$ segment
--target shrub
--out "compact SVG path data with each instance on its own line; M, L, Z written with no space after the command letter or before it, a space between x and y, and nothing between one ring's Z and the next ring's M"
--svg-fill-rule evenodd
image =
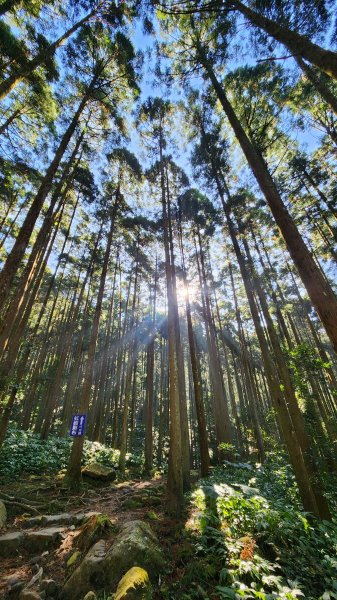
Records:
M47 440L42 440L39 435L30 431L24 431L12 426L3 445L0 449L0 475L9 478L19 475L23 473L32 474L55 473L67 467L72 441L70 438L60 438L53 435L49 436ZM113 449L96 442L85 440L83 456L83 465L93 462L98 462L107 466L118 467L119 450ZM133 459L132 455L128 455L130 461Z

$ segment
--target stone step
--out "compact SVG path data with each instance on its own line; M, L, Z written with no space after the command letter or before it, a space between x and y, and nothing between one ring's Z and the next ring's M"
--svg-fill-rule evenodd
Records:
M15 556L19 548L23 541L23 533L19 532L12 532L4 535L0 536L0 556L5 557Z
M20 550L23 549L33 553L43 551L57 544L62 540L64 532L66 531L66 527L52 527L33 531L19 532L13 532L0 536L0 556L5 557L16 556Z
M99 512L91 511L85 513L83 512L75 514L69 513L62 513L50 515L42 515L35 517L25 519L22 524L22 528L29 529L38 526L46 526L69 525L80 525L86 520L92 516L96 516L102 514Z
M66 528L64 527L50 527L42 529L33 531L28 531L24 533L23 540L23 547L30 552L34 553L38 552L43 551L60 543L63 539Z
M61 540L66 530L71 526L78 526L93 516L100 516L102 513L94 511L73 514L71 513L63 513L52 515L43 515L36 517L26 519L22 525L27 531L20 531L10 532L0 536L0 556L4 557L8 557L17 555L19 550L23 549L33 553L43 551L58 544ZM30 529L38 526L47 526L37 529Z

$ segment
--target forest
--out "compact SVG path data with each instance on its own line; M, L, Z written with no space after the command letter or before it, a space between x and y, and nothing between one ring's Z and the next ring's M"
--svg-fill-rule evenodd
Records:
M337 2L327 0L0 0L0 597L6 600L173 600L278 599L337 600Z

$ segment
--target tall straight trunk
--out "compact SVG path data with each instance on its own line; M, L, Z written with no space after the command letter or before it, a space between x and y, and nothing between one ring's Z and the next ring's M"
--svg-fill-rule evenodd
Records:
M223 333L222 322L221 318L217 299L215 293L215 302L216 312L220 330L220 338L222 345L224 357L224 361L225 369L227 375L228 391L230 402L231 409L234 419L236 427L236 432L235 430L239 451L241 455L244 448L243 438L241 428L241 424L239 416L235 399L234 390L230 369L228 353L225 340ZM261 448L264 448L262 443L260 450L260 459L262 463L263 457L263 452L261 452Z
M3 231L3 227L10 212L10 207L8 210L7 214L4 218L0 227L0 230L3 236L3 237L0 244L0 248L4 247L4 246L6 242L9 237L15 237L14 234L14 227L27 203L27 198L18 208L16 213L13 219L10 223L6 232Z
M7 258L3 268L0 274L0 311L2 311L7 300L10 294L11 287L15 277L20 267L36 222L40 214L43 204L49 193L52 187L54 178L59 167L62 158L75 131L89 97L87 92L83 97L68 127L62 137L61 141L53 159L47 170L39 189L29 209L13 246ZM96 77L92 81L90 87L94 85Z
M149 341L147 349L146 372L146 400L145 423L145 458L144 469L145 473L150 473L153 465L153 421L154 399L154 372L155 350L155 338L156 316L157 272L157 257L154 279L153 304L151 296L150 301L150 324Z
M158 466L160 467L162 463L163 438L164 434L164 425L165 417L164 412L165 408L164 399L164 394L166 379L166 371L165 367L167 363L165 339L164 341L162 337L160 340L160 376L159 380L160 384L159 393L159 412L158 435L158 440L156 456Z
M204 404L202 394L202 387L198 365L195 338L193 327L186 270L181 223L180 217L178 223L179 239L184 283L186 295L185 303L186 305L186 313L190 358L192 375L195 405L198 429L198 435L200 458L201 476L206 477L209 472L210 463L207 431Z
M167 512L178 515L181 513L183 502L183 481L182 458L181 409L181 404L179 391L177 355L176 321L174 307L178 303L173 285L173 277L170 250L169 225L168 205L167 205L163 150L164 144L162 125L160 127L159 146L160 180L163 224L166 280L168 308L167 325L168 323L168 354L169 376L169 415L170 445L168 467L166 498L166 508Z
M319 517L319 511L306 469L302 453L288 412L283 394L280 388L280 383L273 364L268 346L266 342L257 307L255 302L253 293L249 281L249 275L246 270L239 246L235 237L234 230L231 235L235 252L237 256L244 283L251 312L264 361L266 375L270 391L278 417L283 436L287 446L291 462L293 466L304 508Z
M108 321L107 325L102 359L100 379L101 379L100 384L97 401L97 405L95 407L93 422L92 426L94 442L95 441L103 442L103 416L106 397L107 382L110 347L112 332L113 312L115 296L116 279L117 275L118 259L118 255L117 255L115 264L109 311Z
M167 170L166 173L166 195L169 245L171 265L171 273L172 289L174 301L172 307L174 317L177 365L180 406L181 440L182 446L182 454L181 458L182 462L183 488L184 492L190 490L190 446L188 422L187 408L186 387L183 348L181 338L180 323L177 299L177 286L173 237L171 202Z
M79 410L81 414L88 414L94 370L94 362L98 335L99 323L102 310L103 297L112 243L116 217L120 199L120 193L118 189L115 197L113 205L111 209L110 224L105 252L104 255L102 268L93 321L87 357L84 374L84 380L81 395ZM81 462L83 450L84 439L84 435L74 438L71 451L67 472L67 480L70 488L75 489L79 489L81 481Z
M28 428L30 417L34 404L34 397L36 394L36 390L38 386L39 379L43 369L44 364L46 364L46 360L49 350L48 340L51 339L53 328L52 323L55 312L56 302L56 298L52 306L49 315L48 321L44 326L42 331L43 333L40 343L40 349L37 356L34 356L33 360L34 364L31 361L32 366L30 370L32 373L28 389L26 392L23 407L21 418L22 426L25 430ZM18 371L20 367L20 363L18 364Z
M270 280L266 277L267 281L268 291L273 302L276 310L276 314L279 325L281 335L286 341L288 348L292 349L292 342L280 305L278 297L271 284ZM254 244L255 249L258 255L260 263L264 273L266 270L266 266L262 256L252 223L250 223L249 228Z
M296 295L298 299L299 303L302 308L309 330L311 333L317 349L319 355L323 363L330 365L331 361L327 353L317 332L313 322L310 316L309 310L301 295L297 285L296 281L292 272L288 265L288 270L292 278ZM337 379L331 366L324 368L329 384L337 393Z
M55 228L53 235L49 242L45 255L36 276L35 280L32 284L30 294L27 294L25 305L22 308L15 323L15 328L11 336L11 342L6 349L6 351L2 358L0 373L0 390L2 390L6 387L10 373L13 371L20 348L26 326L28 322L34 303L36 297L48 262L60 224L60 221Z
M128 426L130 402L132 387L132 383L137 350L137 339L136 335L133 335L128 350L128 360L125 372L125 385L122 412L121 428L120 433L121 439L120 444L119 467L119 471L122 476L125 474L128 433ZM134 327L137 328L137 318L130 330L130 334Z
M287 401L288 408L299 444L302 450L304 459L309 476L311 480L311 484L319 512L320 518L331 519L331 517L326 499L321 493L319 487L319 483L315 480L319 474L312 455L311 441L307 432L304 418L299 408L294 388L290 376L289 370L285 361L279 341L270 314L267 301L254 267L247 242L244 238L243 242L248 260L249 269L259 300L264 318L266 322L269 337L280 379L282 383ZM316 404L314 407L316 411Z
M264 160L246 134L231 105L222 86L219 82L202 46L197 40L197 47L199 58L211 82L248 162L265 197L276 222L286 243L289 252L298 270L300 276L308 292L310 298L317 311L337 354L337 299L328 282L315 262L310 251L301 236L290 214L286 208Z
M11 414L16 398L17 390L18 390L17 386L13 386L8 400L6 404L0 419L0 447L1 447L5 439L10 419Z
M78 318L80 312L87 283L92 271L95 261L99 237L97 236L95 246L83 281L81 287L74 309L70 314L66 329L65 334L62 338L60 350L57 358L58 362L56 371L54 375L53 379L46 401L46 407L44 417L44 422L41 431L41 438L46 439L50 430L53 414L59 395L66 361L73 336L77 326Z
M72 361L67 373L67 384L64 397L62 417L61 434L63 437L67 437L70 427L72 411L73 413L76 409L76 390L82 374L81 367L83 352L85 329L83 324L81 330L78 334L73 352ZM81 312L84 319L87 314L88 295L86 303Z
M324 194L319 186L304 165L300 164L298 167L302 176L311 187L315 190L319 197L321 201L323 201L329 209L336 220L337 218L337 211L334 202L330 199ZM301 177L301 181L308 191L308 187L303 179Z
M137 416L136 412L137 396L138 385L137 387L138 357L138 353L136 353L134 362L133 373L133 379L131 396L130 419L130 426L128 446L131 453L133 449L134 443L134 435L136 427L136 420Z
M264 252L269 268L275 279L276 286L277 292L282 304L284 305L286 304L286 300L284 296L283 292L277 278L275 270L271 262L269 254L266 247L262 236L260 234L259 239L259 243L257 246L260 244ZM287 314L287 320L289 324L292 334L296 344L299 345L303 342L299 331L291 314ZM262 263L262 255L261 257L261 265ZM289 347L292 345L291 343Z
M138 278L140 266L139 261L139 237L137 243L135 263L134 267L135 269L134 287L129 328L129 333L130 339L127 345L127 356L128 358L125 373L125 385L123 405L122 410L121 437L119 463L119 470L122 475L124 475L126 463L127 440L129 409L132 382L132 378L138 341L137 337L138 317L138 309L136 317L136 308L138 289Z
M154 381L154 340L151 340L147 348L146 375L146 399L145 432L145 457L144 470L146 474L150 474L153 464L153 401L154 391L153 387Z
M96 8L86 15L58 38L46 48L39 52L36 56L29 60L25 64L13 69L13 73L8 76L0 85L0 101L4 98L24 79L30 76L34 71L48 60L53 57L56 50L74 33L90 20L89 19L95 14Z
M309 40L307 36L302 35L277 22L270 19L258 13L238 0L229 0L223 4L226 10L226 3L231 8L238 11L247 18L250 23L265 31L265 32L287 48L295 56L300 56L326 73L333 78L337 80L337 53L323 48Z
M213 401L215 425L217 446L222 443L232 444L232 433L228 406L222 379L222 373L220 360L218 352L215 328L210 303L208 286L206 278L206 273L203 246L199 228L197 232L198 244L198 252L199 260L197 261L199 273L200 285L202 291L203 309L206 330L206 334L209 357L209 367L213 393ZM226 454L221 451L220 455Z
M224 189L230 200L230 194L226 184L216 165L212 163L212 170L227 221L230 236L237 259L245 288L250 309L263 358L268 385L278 417L279 424L287 447L298 485L304 508L321 518L330 518L329 510L325 500L317 489L313 489L313 481L306 461L308 457L305 457L299 443L286 400L283 394L278 372L271 356L265 337L253 291L250 274L246 266L237 238L234 225L224 195ZM297 424L302 435L302 429L299 423L300 418L296 410L297 402L295 406L289 407L295 415ZM286 380L286 374L281 365L282 377ZM269 325L269 335L271 332L270 323L267 317ZM285 393L290 389L287 381L287 389Z
M125 352L125 346L121 344L125 338L126 332L128 309L131 291L132 278L132 274L130 274L125 306L123 328L122 325L122 309L123 311L121 291L122 289L121 272L120 270L120 298L119 317L118 340L119 345L118 348L116 370L115 382L113 394L114 398L113 427L112 425L112 447L117 448L118 446L118 427L119 405L120 404L119 400L122 396L123 385L122 368L124 364Z
M278 393L279 399L277 404L282 431L288 446L304 506L318 517L325 519L331 518L328 506L325 499L322 495L314 478L312 462L310 455L311 451L309 438L305 430L304 419L300 412L290 378L269 312L266 300L258 280L252 268L248 271L236 238L228 209L224 204L224 209L232 240L243 275L252 314L255 313L255 323L260 318L256 316L257 310L252 289L251 277L253 280L261 305L274 355L275 363L278 373L274 371L271 357L267 355L265 346L262 341L261 350L264 354L264 360L270 362L269 373L272 390L279 379L278 388L282 382L284 389L285 399L279 397L283 394ZM258 324L257 333L261 344L263 335L262 328ZM247 253L248 247L246 241L242 239ZM275 389L272 394L275 403L276 398ZM302 455L302 466L298 461ZM290 436L292 429L295 437ZM251 260L248 253L249 262Z
M0 353L2 353L7 345L10 341L11 333L19 316L24 304L27 300L30 288L34 278L39 270L45 249L52 231L52 227L57 219L60 221L65 205L67 194L72 184L73 178L68 176L78 150L83 138L84 133L82 133L77 142L73 152L65 168L61 178L57 185L44 219L36 239L24 270L16 286L16 292L11 299L1 325L0 332ZM62 187L66 180L66 187L61 195ZM60 210L62 211L60 216Z
M10 231L10 228L5 234L4 229L6 225L6 221L14 207L17 211L13 220L10 227L15 223L21 213L27 202L26 198L17 209L18 197L18 193L14 193L16 194L11 194L11 198L8 203L6 208L2 212L2 217L0 223L0 231L2 236L1 243L1 247L2 247L6 238Z
M70 244L69 250L66 254L67 257L65 261L61 259L64 257L65 249L69 240L69 236L77 208L79 199L79 196L78 196L73 208L67 229L55 269L53 273L46 291L43 296L40 309L30 337L31 337L33 340L40 328L42 320L46 312L50 296L55 286L55 282L57 281L57 285L55 289L54 297L47 322L47 327L49 327L50 321L59 297L60 292L69 259L71 255L72 244ZM31 345L25 352L23 357L21 358L19 370L23 372L31 350ZM79 269L77 282L75 286L77 290L77 284L80 280L81 274L81 269ZM59 269L62 264L61 274L56 281L56 279Z
M229 261L229 272L234 300L235 313L240 343L242 359L242 372L245 377L245 381L247 389L247 401L246 410L250 415L254 431L260 461L263 462L265 457L265 453L261 429L257 412L256 400L256 396L253 392L252 385L251 369L248 346L245 339L244 330L236 293L232 268ZM236 374L236 380L238 388L242 395L241 383Z

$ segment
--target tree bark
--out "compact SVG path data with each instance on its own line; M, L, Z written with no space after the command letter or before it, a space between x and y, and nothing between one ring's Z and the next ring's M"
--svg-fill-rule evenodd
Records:
M233 9L238 11L248 19L250 23L265 31L269 35L289 49L294 56L300 56L326 73L333 78L337 80L337 53L323 48L312 42L306 37L258 13L238 0L229 0L225 4L229 4Z
M52 187L54 177L59 167L62 158L75 131L82 113L87 103L89 97L87 92L83 97L79 105L73 118L63 136L53 159L46 172L45 176L37 193L29 209L13 247L8 256L0 275L0 311L3 309L9 295L13 281L20 267L32 233L36 222L40 214L44 202ZM94 82L94 78L91 85L92 86Z
M207 57L204 49L197 40L197 49L200 60L205 69L242 149L260 187L266 199L272 213L286 243L289 252L298 270L300 276L308 292L310 298L317 311L337 354L337 299L329 284L316 264L310 252L300 234L290 214L285 206L264 160L247 136L230 103L223 88L219 82Z
M50 44L47 48L40 52L34 57L26 62L27 63L19 68L16 68L12 74L0 84L0 100L4 99L23 79L29 77L39 66L43 65L46 60L53 56L56 50L74 33L83 25L88 22L91 17L95 14L96 9L89 13L64 33L54 42ZM0 15L1 13L1 7L0 9Z
M103 297L110 254L116 217L119 204L119 194L116 194L115 200L111 212L110 221L110 225L104 257L96 303L91 334L90 338L87 358L85 367L84 378L79 408L80 414L88 414L94 370L94 363L96 347L98 335L99 324L102 308ZM67 471L67 481L70 488L75 490L80 488L81 480L81 463L84 440L84 435L74 438Z

